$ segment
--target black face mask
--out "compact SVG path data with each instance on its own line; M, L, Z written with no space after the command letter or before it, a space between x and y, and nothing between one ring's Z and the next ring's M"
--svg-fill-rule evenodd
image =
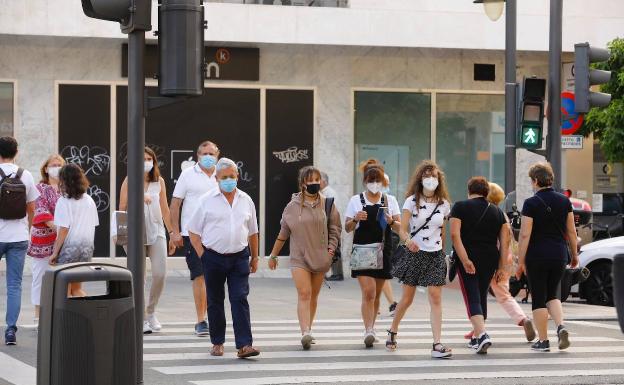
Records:
M319 193L320 189L320 183L314 183L312 184L307 184L306 187L306 192L311 195L315 195Z

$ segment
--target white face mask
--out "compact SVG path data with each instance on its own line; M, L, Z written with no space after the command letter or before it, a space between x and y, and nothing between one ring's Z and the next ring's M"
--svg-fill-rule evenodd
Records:
M366 185L367 189L372 193L375 194L379 193L382 189L382 184L378 182L373 182L375 183L367 183Z
M436 190L439 184L438 179L434 177L427 177L422 179L422 184L424 189L428 191L432 192Z
M47 169L47 173L50 178L58 179L61 167L48 167Z
M145 161L144 164L144 172L146 173L150 172L153 168L153 162L151 161Z

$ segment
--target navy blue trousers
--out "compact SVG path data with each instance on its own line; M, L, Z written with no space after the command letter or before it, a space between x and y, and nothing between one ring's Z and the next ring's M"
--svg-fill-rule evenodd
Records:
M247 248L239 253L224 255L205 249L202 258L203 270L206 286L208 305L208 315L210 336L212 344L221 344L225 343L226 323L224 306L225 292L225 284L227 284L232 317L236 348L239 349L245 346L252 345L253 340L251 330L250 311L247 299L249 292L249 276L250 272L249 261L249 252Z

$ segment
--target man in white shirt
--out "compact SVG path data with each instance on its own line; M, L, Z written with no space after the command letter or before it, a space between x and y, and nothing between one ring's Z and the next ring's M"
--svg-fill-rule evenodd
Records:
M217 164L216 169L219 188L211 191L202 196L197 209L188 226L189 236L196 254L201 256L208 297L208 313L211 341L213 345L211 356L223 356L223 345L225 340L226 322L224 307L225 290L224 286L227 281L238 358L246 358L259 355L259 351L252 346L253 341L252 337L249 305L247 299L249 292L249 273L256 273L258 261L258 229L255 205L249 195L237 188L238 169L235 163L227 158L221 158Z
M207 192L218 187L215 175L215 168L220 152L216 144L208 140L199 145L197 152L197 162L194 166L183 170L175 186L170 207L172 227L170 242L176 247L184 246L187 265L189 269L193 288L193 293L197 316L197 322L195 326L195 334L199 336L205 336L209 334L209 330L206 320L207 307L206 290L202 265L191 244L188 235L188 224L193 215L197 211L200 197ZM180 206L182 206L182 214L180 218Z
M0 137L0 169L4 175L0 175L0 186L6 182L6 185L0 188L3 193L0 199L10 201L8 187L10 178L18 178L25 187L25 199L17 203L22 207L0 207L0 259L6 257L6 281L7 291L5 345L16 345L17 322L21 307L21 289L25 257L29 241L29 231L34 213L36 199L40 196L35 186L32 175L26 170L20 168L13 163L18 151L18 142L12 137ZM14 212L18 210L20 216L24 213L24 218L14 219L1 219L5 217L12 217L8 211Z
M334 198L336 197L336 193L334 189L329 185L329 179L328 175L324 172L321 172L321 180L320 185L321 189L321 193L324 197L329 198Z

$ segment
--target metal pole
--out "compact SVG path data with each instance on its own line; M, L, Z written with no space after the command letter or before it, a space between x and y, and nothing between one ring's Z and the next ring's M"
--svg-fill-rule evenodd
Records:
M505 43L505 190L508 194L516 189L516 105L516 100L517 96L516 91L517 86L516 77L516 0L506 0L506 18L505 22L506 26Z
M548 90L548 131L547 158L551 165L555 174L554 189L561 189L562 172L561 161L562 156L561 139L561 63L562 37L562 0L550 0L550 20L549 43L549 67Z
M128 35L128 165L128 233L127 264L133 275L133 283L135 303L136 333L136 354L137 384L143 384L143 349L144 279L145 259L143 242L144 226L144 173L143 169L144 159L145 126L144 107L144 95L145 81L143 65L145 46L145 31L135 30Z

